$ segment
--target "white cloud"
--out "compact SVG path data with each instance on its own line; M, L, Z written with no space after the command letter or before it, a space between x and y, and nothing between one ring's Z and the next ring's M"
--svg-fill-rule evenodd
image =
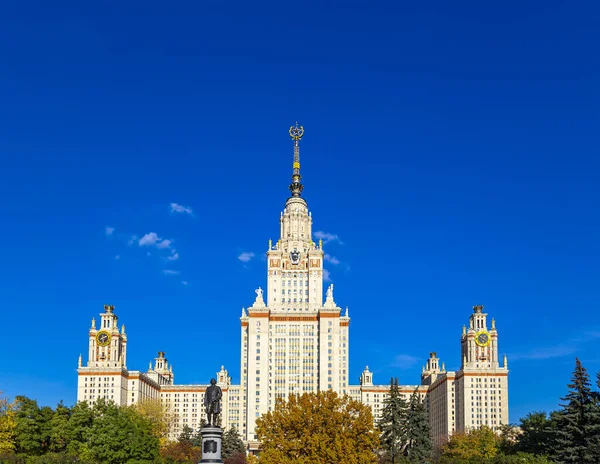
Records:
M120 260L121 256L119 255L117 255L113 258L116 260Z
M510 355L510 360L528 359L535 360L540 360L549 359L571 355L577 351L577 346L559 345L558 346L542 348L538 348L526 353Z
M172 253L168 258L167 256L167 260L172 261L178 260L179 259L179 255L174 249Z
M110 236L114 233L115 229L115 228L106 226L108 227L105 227L105 234L106 236Z
M171 202L170 207L172 213L184 213L190 215L194 214L193 213L192 209L189 207L184 206L176 203L172 203Z
M167 269L162 271L166 275L176 275L180 274L180 271L176 270L171 270Z
M330 273L327 269L323 269L323 278L324 282L330 282L332 281L330 277Z
M324 256L324 260L329 262L334 265L338 265L340 262L337 258L330 255L326 253Z
M188 286L189 282L188 284L188 281L182 281L182 285L187 286Z
M159 241L161 240L155 232L151 232L146 234L138 241L139 246L150 246L154 245Z
M134 243L138 241L138 237L136 235L132 235L128 242L129 247L130 246L134 244Z
M238 260L239 260L242 262L246 263L248 262L255 257L255 254L252 252L243 252L238 256Z
M342 242L337 234L333 234L326 232L321 231L317 231L313 234L315 238L319 240L323 240L323 243L326 244L333 241L340 243L338 244L343 244L343 242Z
M157 248L162 249L170 248L172 241L167 239L164 239L157 243L156 246Z
M154 246L159 249L172 249L173 252L176 252L172 248L172 240L167 239L163 239L154 232L151 232L146 234L138 241L138 245L142 247L143 246Z
M411 355L405 354L398 354L394 359L392 366L397 368L404 369L408 369L413 367L419 362L419 358Z

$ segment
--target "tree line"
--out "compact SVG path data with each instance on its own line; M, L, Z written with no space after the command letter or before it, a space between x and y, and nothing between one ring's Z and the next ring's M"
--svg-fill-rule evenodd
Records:
M399 391L398 379L391 379L389 394L384 401L381 418L375 427L370 407L347 397L339 397L332 391L290 397L287 402L279 400L274 410L257 419L256 430L261 446L260 464L301 464L308 463L331 464L403 464L412 463L471 464L600 464L600 372L595 380L598 390L594 391L588 373L577 358L567 395L562 398L560 408L550 413L533 412L521 419L519 425L503 425L498 432L486 426L464 432L454 433L441 447L434 448L431 438L427 410L416 390L406 401Z
M381 430L381 448L379 452L380 462L385 464L435 462L441 464L549 464L600 464L600 372L596 376L596 389L594 392L590 376L577 358L576 365L569 384L567 395L561 399L560 408L549 413L533 412L520 419L519 425L502 425L498 433L485 426L462 433L455 433L438 449L433 448L429 439L429 428L424 406L416 399L416 391L408 403L399 396L397 379L392 380L390 390L379 425Z
M101 399L92 404L81 402L72 407L65 406L61 401L54 410L49 406L40 407L35 400L19 395L11 402L1 395L0 400L0 462L14 464L57 464L68 463L91 464L153 464L198 463L201 458L201 438L198 432L186 426L177 440L171 442L168 437L175 418L158 400L143 402L135 406L117 406L114 402ZM224 433L222 447L223 458L226 464L246 464L245 447L237 431L232 428Z
M258 460L253 456L246 456L244 445L236 429L226 430L223 440L223 456L226 464L309 464L395 464L418 463L457 464L600 464L600 372L596 377L596 389L578 358L565 396L558 409L549 413L533 412L521 419L519 425L503 425L498 432L485 426L453 435L436 450L432 444L427 411L416 390L407 401L400 393L397 379L391 379L389 394L385 400L381 418L375 426L370 407L346 396L341 397L332 391L291 395L287 401L278 398L274 409L257 419L255 430L262 447ZM82 402L70 408L61 403L55 409L39 406L35 400L20 396L11 402L0 394L0 462L15 464L101 463L118 464L145 464L198 463L201 457L201 438L196 430L186 426L176 441L169 441L169 435L174 419L159 401L142 403L136 406L120 407L109 401L99 400L93 404Z

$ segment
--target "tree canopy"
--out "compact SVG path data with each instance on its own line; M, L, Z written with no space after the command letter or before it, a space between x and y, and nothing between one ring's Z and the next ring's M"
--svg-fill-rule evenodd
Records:
M392 378L390 384L389 395L385 398L382 414L378 427L381 432L382 457L385 462L393 464L400 462L426 463L431 461L433 447L430 435L429 421L426 409L416 389L411 396L409 402L405 401L400 393L397 378Z
M0 455L14 451L16 448L16 429L17 425L16 412L16 404L10 402L0 390Z
M571 380L568 385L569 391L562 399L565 403L561 405L562 409L554 416L555 423L554 432L554 456L558 462L583 464L600 462L600 456L597 445L600 435L600 405L598 399L598 395L593 393L591 389L591 382L588 374L578 358Z
M256 425L256 432L261 443L260 464L369 464L378 461L375 452L379 446L378 432L374 429L371 408L346 396L340 397L333 390L315 393L307 393L300 395L290 395L287 402L278 399L274 409L258 419Z

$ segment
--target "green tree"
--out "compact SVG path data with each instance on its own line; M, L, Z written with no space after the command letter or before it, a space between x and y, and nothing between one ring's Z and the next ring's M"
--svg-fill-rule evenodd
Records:
M68 421L65 435L67 444L67 453L79 456L85 459L89 454L89 436L94 417L94 411L86 401L77 403L71 410L71 413Z
M598 428L600 424L600 417L596 401L592 394L590 378L586 370L577 357L574 373L568 386L570 390L561 400L567 402L561 405L561 409L556 416L556 425L554 437L555 454L554 458L559 462L567 464L571 463L578 464L597 463L593 450L594 441L598 434Z
M407 457L410 462L421 463L431 462L432 457L433 445L430 436L430 430L428 417L426 409L416 389L410 399L407 411L405 428L406 432L405 438L406 442L403 455Z
M18 453L22 453L30 455L40 455L45 451L44 447L45 445L44 440L47 428L44 422L47 418L46 414L41 412L36 401L23 396L16 396L16 409L17 407L15 432L16 438L16 449Z
M490 462L498 454L499 448L499 438L487 425L480 428L474 429L466 433L457 433L451 436L443 447L439 462L442 464L481 464Z
M596 462L600 462L600 371L596 375L596 384L599 391L593 392L594 402L594 410L595 424L593 428L593 436L590 441L590 452Z
M207 426L207 422L203 417L200 422L198 430L193 434L191 438L191 442L193 446L201 448L202 446L202 437L200 431L202 429Z
M134 407L120 407L111 402L100 400L95 403L93 410L94 414L93 422L88 435L88 450L91 458L99 462L111 464L118 464L130 462L154 461L157 457L159 452L159 439L156 435L151 419L140 414Z
M234 456L239 454L243 455L245 461L245 447L243 442L236 428L232 426L231 428L224 433L222 443L222 458L226 461Z
M499 442L499 451L503 454L508 455L512 455L517 453L518 439L520 433L519 429L515 425L509 424L501 424L498 429Z
M373 416L369 407L346 396L340 398L334 391L323 391L316 393L306 393L302 395L290 395L287 402L278 398L274 410L260 417L256 422L256 432L261 443L260 464L368 464L377 462L375 451L379 445L378 434L373 425Z
M515 454L509 455L501 454L496 456L491 462L494 464L554 464L545 456L536 455L528 453L518 452Z
M194 435L194 430L186 424L185 423L179 436L178 439L179 442L187 442L191 443Z
M553 437L553 431L552 422L545 412L532 412L520 419L520 425L521 433L518 437L518 441L516 446L519 451L536 455L548 455L550 451Z
M49 449L53 452L61 452L65 451L70 440L69 433L69 421L71 414L71 409L65 406L62 401L57 406L50 421L50 444Z
M46 453L50 449L51 441L52 430L52 426L51 422L54 415L54 412L51 407L47 406L43 406L39 412L41 421L40 423L40 427L41 449L42 453Z
M384 405L378 427L381 432L380 438L383 451L392 464L395 464L403 454L404 448L407 439L406 426L408 411L408 404L402 397L400 393L397 378L392 378L390 382L390 388L388 396L384 400Z

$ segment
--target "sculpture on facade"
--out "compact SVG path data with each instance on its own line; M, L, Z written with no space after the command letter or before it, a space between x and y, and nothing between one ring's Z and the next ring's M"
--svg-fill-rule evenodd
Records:
M217 381L213 378L210 382L210 386L206 390L204 398L204 404L207 417L208 426L219 426L219 418L221 411L221 404L222 392L220 387L216 385Z

